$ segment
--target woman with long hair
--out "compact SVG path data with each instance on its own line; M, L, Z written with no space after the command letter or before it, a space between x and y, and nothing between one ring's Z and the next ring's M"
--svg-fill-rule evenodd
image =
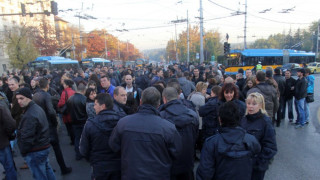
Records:
M241 118L245 115L245 112L246 108L245 103L239 100L239 93L238 89L234 83L224 83L224 84L221 89L219 97L220 100L220 104L222 104L226 102L233 101L237 106L238 107Z
M253 158L253 163L252 180L263 180L265 173L268 168L270 162L277 152L276 140L274 127L273 127L271 118L268 115L265 109L265 103L264 98L262 94L256 92L249 94L246 100L246 104L247 108L245 117L242 118L241 123L241 127L245 129L248 133L254 135L259 142L261 146L261 151L257 156Z
M86 98L87 96L86 105L86 110L88 117L88 119L93 118L97 115L96 114L94 107L94 100L97 94L97 92L96 88L87 88L86 92L85 93Z

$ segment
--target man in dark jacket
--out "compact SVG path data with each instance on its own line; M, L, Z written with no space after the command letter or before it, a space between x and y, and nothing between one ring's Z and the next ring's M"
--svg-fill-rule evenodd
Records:
M76 154L76 160L78 160L82 159L82 157L79 151L79 144L82 131L88 117L87 118L86 107L86 96L84 96L86 88L81 82L77 88L77 92L67 101L67 106L71 116L72 122L72 126L74 133L75 138L74 142L74 146Z
M117 152L121 151L121 175L122 180L133 179L170 179L170 172L173 160L176 159L181 149L181 138L174 124L160 117L157 108L160 103L160 93L155 87L149 87L142 92L141 105L137 113L120 119L113 131L109 141L110 148L114 151Z
M111 96L108 94L98 94L95 99L95 103L94 108L97 114L94 119L88 119L81 136L80 145L80 151L83 156L90 161L93 170L92 173L92 177L96 180L120 180L121 178L120 152L113 152L109 146L108 142L110 136L113 129L116 125L120 117L113 109L113 104Z
M172 87L168 87L164 89L162 96L164 104L160 109L160 116L165 119L169 120L170 122L174 123L181 137L182 150L179 154L178 158L173 162L171 173L171 179L176 180L192 180L194 176L193 173L194 161L195 145L198 133L199 121L198 116L196 112L191 110L182 104L182 102L178 100L179 95L175 88Z
M134 99L137 104L140 104L141 94L142 90L141 89L137 87L137 85L133 83L133 79L132 75L128 74L129 75L125 75L124 80L125 78L125 83L121 86L124 87L127 93L133 93L134 95Z
M285 73L285 85L284 102L282 112L282 119L285 119L286 105L288 105L288 114L289 122L293 122L294 115L293 114L293 98L295 90L294 89L295 84L296 80L295 79L291 77L291 71L289 70L288 69Z
M279 101L279 107L277 111L276 126L279 127L281 122L282 116L282 110L284 105L285 99L285 90L286 82L285 78L281 75L282 73L279 67L274 70L274 77L273 77L275 81L276 81L278 85L278 89L280 94Z
M304 77L305 73L305 69L302 68L297 71L298 80L297 78L297 80L294 87L295 91L295 104L297 115L296 129L297 128L302 128L305 124L306 121L304 105L305 101L305 97L307 96L307 88L308 84L306 78Z
M3 166L6 173L6 178L4 179L17 179L17 174L15 168L14 162L9 142L9 136L11 136L14 132L16 128L16 123L14 119L12 117L10 113L9 109L6 104L1 103L0 106L0 162Z
M17 132L18 145L21 153L28 165L32 172L34 179L43 179L54 180L55 176L52 169L49 164L48 159L50 143L49 134L49 127L47 118L45 113L42 108L32 101L32 96L30 88L21 88L16 91L16 98L20 106L20 107L24 109L24 113L21 119Z
M39 81L39 86L40 90L39 90L35 93L33 97L33 101L37 104L43 109L46 114L47 120L48 120L50 136L50 143L52 146L55 153L56 159L60 167L61 171L63 175L70 173L72 170L72 168L66 166L60 146L58 134L57 130L57 126L58 122L57 123L56 113L53 107L52 100L50 94L47 92L49 88L49 81L45 78L41 78Z
M193 71L193 75L194 75L192 79L192 80L195 84L196 86L197 84L197 83L201 81L202 82L204 82L204 80L202 76L202 74L200 74L200 72L199 68L195 68Z
M195 89L195 85L190 81L186 79L186 76L185 78L182 72L178 72L177 75L178 80L182 90L183 94L186 100L186 96L187 98Z
M127 111L128 107L126 106L127 98L127 93L125 89L121 86L119 86L115 88L113 96L114 100L113 110L117 113L120 117L121 118L125 117L127 115Z
M201 153L201 159L197 171L196 180L218 179L239 180L250 180L252 172L253 167L252 161L252 157L260 152L260 147L259 143L255 137L247 133L244 129L239 126L239 121L240 117L238 109L234 102L230 101L223 104L219 110L220 123L222 128L220 129L218 134L210 137L206 140Z

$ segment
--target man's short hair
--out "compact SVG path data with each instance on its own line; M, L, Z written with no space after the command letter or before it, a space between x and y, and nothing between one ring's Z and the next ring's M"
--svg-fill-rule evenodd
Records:
M211 91L217 96L219 96L221 89L221 87L217 85L216 85L212 87Z
M309 68L305 68L305 73L311 74L311 70Z
M280 68L275 68L274 73L278 75L280 75Z
M65 79L64 82L67 86L72 87L74 83L73 81L69 79Z
M182 92L180 84L177 80L178 79L170 79L168 82L167 87L171 87L175 88L178 94L180 94ZM175 80L177 81L174 81Z
M100 80L104 78L107 78L109 82L110 80L110 79L108 75L105 75L101 77Z
M177 75L177 78L183 77L184 74L182 72L179 72L175 75Z
M18 79L16 77L12 77L7 80L12 81L16 82L14 83L19 83Z
M219 109L219 115L222 127L234 127L239 126L240 116L240 112L239 114L238 106L232 101L231 101L224 103Z
M79 85L77 87L77 91L80 92L85 92L86 90L86 85L82 84L84 83L79 83Z
M264 82L266 77L266 76L265 72L261 71L258 71L256 74L256 80L258 80L260 82Z
M102 93L98 94L95 98L95 102L96 100L98 104L101 105L105 104L106 108L106 109L111 110L109 109L113 109L113 101L110 94L105 93Z
M117 86L114 90L113 94L118 96L119 94L120 89L124 89L125 90L122 86Z
M50 83L49 82L47 78L41 78L39 81L39 87L40 89L44 89L48 87L46 86Z
M173 100L178 99L178 95L179 95L176 89L172 87L168 87L164 89L162 94L163 98L164 96L168 102Z
M161 97L160 92L154 87L149 87L145 89L142 93L142 95L141 100L142 104L147 104L151 105L156 108L160 105L160 101Z

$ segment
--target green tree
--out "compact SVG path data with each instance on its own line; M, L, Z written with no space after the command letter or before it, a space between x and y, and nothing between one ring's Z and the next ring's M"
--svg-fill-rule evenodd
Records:
M16 26L7 31L5 31L5 41L6 51L7 51L12 68L17 68L22 69L24 65L25 65L29 62L34 60L38 55L39 53L35 47L33 42L34 42L30 35L32 29L25 26L18 27L20 26Z

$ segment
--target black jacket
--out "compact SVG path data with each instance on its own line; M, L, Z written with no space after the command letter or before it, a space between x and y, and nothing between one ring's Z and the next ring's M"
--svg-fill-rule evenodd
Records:
M23 115L22 116L20 124L19 124L17 133L18 145L22 156L25 156L27 153L41 150L45 149L49 147L49 127L45 112L44 113L43 109L39 106L33 101L31 101L27 106Z
M102 163L109 166L104 167L110 171L120 170L120 152L115 153L111 149L108 144L111 133L120 118L118 114L112 110L103 110L97 115L93 118L88 119L86 123L83 131L81 136L80 145L80 153L84 156L89 160L91 164L97 164Z
M268 168L270 161L275 155L277 153L276 134L270 119L269 117L259 111L258 113L251 115L246 115L241 121L241 127L242 127L249 133L256 137L256 138L259 142L261 146L261 150L257 156L252 160L254 160L253 164L254 166L253 168L260 171L266 171Z
M291 88L295 86L295 84L296 80L294 78L290 77L289 79L286 79L285 87L285 91L284 95L286 100L292 99L295 94L295 92L294 87L292 91Z
M199 114L202 118L202 126L203 138L205 139L215 134L220 126L218 118L219 102L219 101L218 97L211 97L205 105L200 107L199 110Z
M182 173L191 172L193 171L194 163L194 157L196 140L198 135L199 120L196 112L191 110L185 106L180 101L176 99L171 101L166 104L159 110L161 117L168 120L174 124L179 133L181 137L182 146L182 150L179 154L178 158L173 162L172 173L173 175L177 175Z
M9 136L15 131L16 127L16 122L12 117L10 113L9 108L4 104L0 104L0 149L3 149L9 145Z
M49 123L49 127L57 127L57 122L56 113L53 107L52 100L50 94L44 91L44 90L40 90L34 94L33 97L33 101L37 104L43 109L45 113Z
M86 121L88 117L87 118L86 107L86 97L83 95L79 93L76 93L68 99L67 104L68 110L70 113L72 121L72 124L77 125L81 125L85 124Z
M307 78L303 77L300 79L301 78L297 79L297 80L295 84L295 89L294 87L295 91L295 99L299 100L306 97L307 95L307 88L308 84L306 79Z
M243 78L239 79L238 79L236 84L239 88L239 92L241 92L243 89L246 83L246 80Z
M121 150L121 168L122 180L131 179L152 179L157 180L170 179L170 172L173 160L177 157L181 149L181 139L179 133L176 129L174 124L160 117L157 109L150 105L145 104L140 106L138 112L135 114L127 116L119 120L118 124L114 129L110 138L109 143L110 147L113 151L118 152Z
M122 118L126 116L127 116L127 112L126 112L128 107L125 107L127 106L122 104L118 103L115 99L113 105L113 109L120 117L121 118Z
M280 75L274 75L274 77L273 77L275 81L276 81L278 85L278 89L280 93L280 96L284 96L285 95L285 91L286 81L284 77Z
M216 135L210 137L206 140L201 153L201 158L200 163L197 170L196 177L197 180L209 180L213 179L216 180L250 180L252 172L252 162L251 158L260 151L260 146L258 142L255 137L245 132L245 130L240 127L231 128L227 127L222 127Z

